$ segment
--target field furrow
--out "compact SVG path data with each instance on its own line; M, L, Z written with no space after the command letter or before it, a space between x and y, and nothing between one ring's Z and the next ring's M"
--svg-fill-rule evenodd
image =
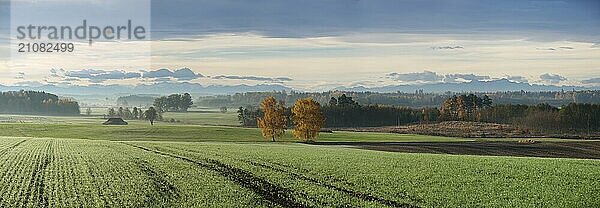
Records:
M151 150L146 147L136 146L136 147L159 154L166 154L169 156L178 158L195 163L202 161L205 163L216 163L230 167L236 167L237 171L243 171L254 174L262 180L284 187L288 193L288 197L293 197L307 206L313 206L317 207L328 206L350 206L354 204L361 204L364 206L379 206L402 207L415 207L415 203L416 199L408 200L408 194L402 193L404 201L395 201L376 196L370 193L352 189L336 185L328 181L337 179L331 176L326 180L300 173L296 171L279 168L250 160L236 160L230 156L220 155L208 149L204 149L204 153L197 150L183 147L179 145L172 145L164 144L159 147L150 145ZM279 178L274 178L269 176L276 176Z
M129 144L135 147L149 152L182 160L213 171L218 172L221 176L225 177L243 187L251 190L255 193L261 195L265 200L284 207L308 207L307 205L297 202L290 195L291 190L281 187L263 179L255 176L251 173L220 162L216 160L204 159L206 160L195 160L174 154L146 148L146 147Z

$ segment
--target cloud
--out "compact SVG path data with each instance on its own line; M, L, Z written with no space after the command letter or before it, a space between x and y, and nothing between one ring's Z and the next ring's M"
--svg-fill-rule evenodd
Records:
M440 46L436 47L432 47L433 50L451 50L460 49L464 49L464 47L462 46Z
M64 76L68 78L88 79L93 82L102 82L108 80L127 79L140 78L141 74L137 72L127 72L120 70L107 71L103 70L89 69L83 69L85 70L68 71L64 72ZM55 69L51 70L52 75L56 75L61 76Z
M587 84L600 84L600 78L593 78L591 79L583 80L582 83Z
M24 79L25 77L25 73L23 72L18 72L16 76L15 75L15 79Z
M226 79L241 80L260 81L279 82L281 82L292 81L293 79L286 77L282 77L272 78L268 77L248 76L237 76L233 75L233 76L224 75L221 75L212 77L214 79Z
M403 74L397 73L392 73L386 74L386 78L396 81L409 82L437 82L442 80L443 76L435 72L427 71L422 71L424 72L404 73Z
M191 69L187 68L183 68L173 72L173 77L178 79L181 80L190 80L198 78L203 77L203 75L198 73L199 74L194 73Z
M451 83L464 82L478 81L485 80L491 80L490 76L477 75L473 74L447 74L445 75L438 73L430 71L422 71L424 72L404 73L392 73L386 74L386 78L396 81L407 82L418 82L422 83L441 82Z
M184 68L173 71L172 71L168 69L161 69L153 71L145 72L143 75L144 78L175 78L179 80L191 80L199 78L204 77L203 75L198 73L194 73L191 69L187 68Z
M554 84L557 84L562 81L566 81L568 79L565 77L557 74L553 74L545 73L547 74L543 74L539 77L542 81Z
M486 76L471 74L448 74L447 76L446 74L443 80L445 82L468 82L475 81L488 80L492 78L490 76Z
M529 81L526 77L520 76L508 76L504 78L506 79L513 82L524 83L528 83Z
M36 81L21 81L23 82L19 82L15 83L16 86L20 86L35 87L39 87L44 85L43 83Z
M536 48L536 50L549 51L566 50L572 50L576 48L569 46L559 46L561 47L541 48Z
M173 76L173 72L168 69L160 69L158 70L146 72L143 75L144 78L158 78L167 77L171 77Z
M556 51L556 49L554 48L536 48L536 50L552 51Z

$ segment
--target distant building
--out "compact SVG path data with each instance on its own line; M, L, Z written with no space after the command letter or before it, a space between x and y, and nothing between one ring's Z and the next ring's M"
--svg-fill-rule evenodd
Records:
M121 118L109 118L108 120L101 124L106 125L128 125L128 122L125 121Z

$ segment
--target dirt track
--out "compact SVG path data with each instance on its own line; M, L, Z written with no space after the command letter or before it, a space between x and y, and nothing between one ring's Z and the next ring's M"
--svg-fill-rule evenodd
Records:
M446 154L467 155L484 155L507 156L537 157L566 158L600 159L600 142L594 141L588 141L584 142L541 142L530 144L524 144L516 142L410 142L330 142L314 143L317 145L340 145L372 150L395 152L424 153Z

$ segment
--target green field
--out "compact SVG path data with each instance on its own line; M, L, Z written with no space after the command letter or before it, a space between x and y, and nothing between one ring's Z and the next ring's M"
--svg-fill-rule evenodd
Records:
M168 120L173 119L185 124L207 125L224 126L238 126L239 124L237 116L237 113L233 112L224 113L213 111L193 111L184 113L178 112L167 112L163 114L163 117Z
M266 206L303 206L308 207L337 206L358 206L487 207L497 207L505 205L537 207L598 207L600 203L597 199L600 195L600 160L588 160L460 156L423 154L391 153L332 147L318 147L295 143L271 144L267 143L241 144L218 142L201 143L179 142L123 142L88 140L16 138L3 137L0 141L1 157L0 172L2 172L0 204L4 207L29 206L86 206L149 207L167 205L176 207L237 206L259 207Z
M104 120L94 117L0 116L7 121L0 123L0 207L282 207L544 207L600 207L600 160L453 155L385 152L350 148L342 146L321 146L299 143L288 133L278 142L273 143L261 137L259 129L212 125L208 123L222 119L211 113L171 114L180 118L182 123L162 123L152 126L142 121L132 121L126 126L104 126L99 124ZM474 141L470 139L431 136L376 133L333 132L321 134L319 141L374 142L451 142Z
M94 123L88 120L66 124L62 124L58 122L48 123L12 123L0 124L0 136L26 137L47 138L64 138L121 141L177 141L200 142L266 142L271 141L262 137L259 129L235 127L173 124L167 124L163 123L152 126L145 122L138 121L132 122L126 126L105 126L98 123L102 121L99 120ZM424 136L382 133L365 133L343 132L337 132L333 133L322 133L319 138L319 141L351 141L390 142L414 142L418 141L439 142L466 141L471 141L474 139L468 139L433 136ZM290 131L287 131L284 137L279 140L281 142L298 142L292 136Z

